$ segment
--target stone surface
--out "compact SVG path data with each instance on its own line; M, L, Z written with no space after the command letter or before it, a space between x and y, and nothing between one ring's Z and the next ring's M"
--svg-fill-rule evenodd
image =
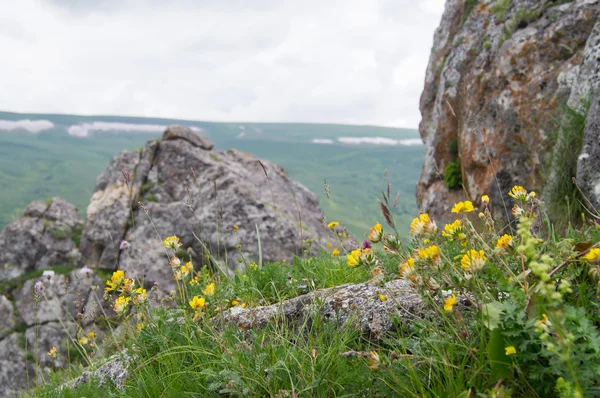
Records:
M97 276L83 272L79 269L74 271L67 275L44 276L40 278L27 280L14 294L16 307L24 324L29 327L37 323L81 320L84 307L88 300L93 285L102 285L102 281ZM36 283L42 283L43 289L40 293L36 293Z
M202 149L211 150L214 146L208 139L202 136L197 132L187 127L178 125L174 125L168 127L164 133L162 139L167 140L183 139L187 141L193 145Z
M81 257L71 237L82 224L81 220L75 207L61 198L54 198L50 203L35 201L28 205L22 217L5 227L0 234L0 281L7 281L34 270L44 269L54 265L78 265Z
M398 324L409 324L414 317L422 317L432 310L427 310L419 293L411 286L410 282L403 280L393 280L381 286L371 283L349 284L327 289L323 289L275 304L261 307L243 309L239 307L234 307L220 316L212 318L217 322L221 321L235 323L242 329L261 328L272 322L286 322L291 325L299 324L309 316L315 312L326 321L336 322L341 327L353 326L372 338L379 339ZM459 298L459 304L464 306L468 301L463 298ZM387 300L381 301L379 294L384 294Z
M125 350L120 353L112 356L103 364L95 370L91 371L85 371L81 376L70 382L65 384L65 387L72 388L76 388L80 385L85 384L92 380L97 380L100 387L101 386L108 382L112 382L118 388L122 390L124 389L124 383L128 376L128 369L136 358Z
M0 376L0 397L17 397L21 395L20 390L26 387L29 373L29 380L35 380L35 373L31 365L27 363L25 350L22 348L22 344L18 333L13 333L0 341Z
M506 194L513 185L522 185L531 190L542 191L545 177L542 168L552 153L547 137L554 127L554 121L563 103L576 103L584 91L598 83L598 19L600 15L600 0L576 1L554 6L551 0L512 0L504 15L493 10L494 0L480 1L466 17L467 0L447 0L441 23L436 31L420 104L422 119L419 130L426 147L425 161L417 188L417 200L421 211L429 213L440 222L449 221L451 206L457 201L468 199L479 205L482 194L490 195L494 216L499 219L510 219L510 199ZM446 165L455 160L460 157L464 189L449 190L444 184L443 175ZM449 147L454 138L458 143L458 154L453 154Z
M586 126L584 132L584 143L582 152L578 159L577 174L577 178L578 184L586 197L597 212L600 211L600 92L598 92L593 99L586 122Z
M77 339L77 328L75 323L64 320L61 322L51 322L27 329L25 333L25 338L27 341L27 347L33 358L37 358L37 363L46 373L52 369L61 368L65 368L69 366L67 347L69 345L73 347ZM54 345L57 349L57 354L56 358L51 358L47 353Z
M15 318L13 312L13 306L11 301L4 296L0 296L0 339L6 336L11 331L15 324Z
M291 180L282 168L268 161L261 161L266 170L267 178L259 160L249 154L233 150L223 152L206 150L194 143L194 131L181 127L167 129L165 134L169 139L150 141L141 151L123 152L115 158L97 180L96 188L87 211L87 223L82 235L80 249L90 266L116 270L117 264L131 276L150 285L156 281L167 291L175 286L162 240L171 235L177 235L191 255L196 268L202 264L205 251L194 235L201 239L218 262L235 266L240 259L258 259L258 245L257 224L260 233L263 261L291 259L293 255L302 253L301 239L315 239L309 251L316 253L317 248L324 246L330 233L321 222L322 215L317 197L300 184ZM119 250L121 239L127 240L131 245L130 249ZM129 183L124 182L123 168L132 175ZM302 235L300 234L299 211L302 219ZM235 224L240 228L236 231L232 230Z

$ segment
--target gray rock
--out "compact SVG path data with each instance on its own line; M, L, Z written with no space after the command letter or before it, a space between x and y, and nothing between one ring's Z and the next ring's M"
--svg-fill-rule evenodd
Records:
M29 380L35 380L35 373L31 365L27 363L25 350L22 348L22 344L18 333L13 333L0 341L0 369L0 397L17 397L21 395L20 391L27 387L28 373L29 375Z
M187 127L178 125L174 125L167 128L163 135L162 140L168 140L183 139L195 146L207 150L211 150L214 146L208 139L198 134L198 133Z
M150 141L142 151L125 152L115 158L97 180L96 190L87 211L87 223L82 235L80 248L90 266L111 269L122 268L130 275L148 286L158 281L165 292L175 287L168 262L170 254L162 247L162 240L171 235L177 235L191 255L196 268L204 263L205 249L194 236L199 237L216 260L235 268L239 261L258 259L258 245L257 224L260 233L263 261L290 259L303 251L301 240L313 240L309 252L316 253L331 237L331 232L321 223L322 216L317 197L300 184L291 180L282 168L268 161L262 161L269 179L258 160L249 154L233 150L223 152L206 150L195 141L202 142L202 138L189 138L196 134L189 129L169 128L160 142ZM123 180L121 165L134 176L128 185ZM130 249L120 250L119 245L121 238L132 244ZM300 235L299 211L301 212L302 230ZM236 231L232 230L235 224L240 228ZM134 222L129 209L133 209Z
M71 238L77 228L81 228L82 222L75 207L61 198L54 198L51 203L36 201L28 205L22 217L5 227L0 234L0 281L7 281L34 270L44 269L54 265L77 265L80 260L80 255Z
M61 389L64 388L76 389L80 385L85 384L93 380L98 380L99 387L111 382L120 390L124 390L124 384L129 374L128 369L136 358L125 350L118 354L111 356L106 362L96 369L92 371L86 371L79 377L61 387Z
M20 289L15 292L15 304L24 323L29 327L38 323L57 322L62 320L64 322L82 320L84 307L88 300L93 285L103 284L97 276L84 274L81 270L76 270L67 275L55 275L26 281ZM35 283L42 283L43 289L40 293L36 293Z
M273 322L285 322L291 326L300 324L308 317L316 313L325 321L336 322L341 327L353 326L372 338L379 339L398 324L409 324L414 317L421 317L434 313L425 306L420 294L411 286L410 282L403 280L393 280L381 286L371 283L349 284L327 289L323 289L275 304L267 306L252 308L235 307L212 319L216 322L235 323L242 329L261 328ZM468 301L464 298L459 298L459 304L463 306ZM385 302L380 299L380 293L386 297Z
M577 178L578 184L586 197L597 211L600 211L600 90L594 97L588 115L584 132L584 143L582 152L578 159L577 172Z
M4 296L0 296L0 339L6 336L11 331L15 324L15 319L13 313L13 306L11 301Z
M46 373L52 369L69 367L69 359L67 351L68 345L73 346L77 340L77 328L76 323L65 321L63 323L57 322L52 322L31 327L25 331L25 337L28 349L34 358L37 358L37 363ZM54 359L47 354L53 346L57 348L57 355Z

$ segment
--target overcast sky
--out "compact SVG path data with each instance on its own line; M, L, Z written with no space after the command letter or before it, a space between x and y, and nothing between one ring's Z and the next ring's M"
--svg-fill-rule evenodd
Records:
M220 121L278 121L371 124L402 127L417 127L420 117L418 103L435 29L440 20L445 0L297 0L291 1L271 0L0 0L0 111L148 116Z

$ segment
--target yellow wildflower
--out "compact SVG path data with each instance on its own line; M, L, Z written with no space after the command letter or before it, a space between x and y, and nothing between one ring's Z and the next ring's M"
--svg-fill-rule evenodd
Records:
M173 267L179 267L181 265L181 261L178 257L174 256L170 259L170 265Z
M247 304L246 303L242 303L240 307L242 308L246 308L247 306Z
M355 267L359 265L360 265L361 259L360 261L361 249L357 249L352 251L351 252L347 257L347 265L350 267Z
M233 227L233 231L236 232L237 232L239 228L238 225L234 225Z
M140 332L144 327L145 326L144 323L139 323L136 328L137 332Z
M516 204L515 204L512 209L512 214L517 217L521 215L525 212L525 210Z
M115 302L114 307L113 306L114 311L121 315L123 313L127 310L130 299L129 297L119 296Z
M488 195L484 195L481 197L482 203L487 204L489 204L490 200L489 196Z
M332 246L332 245L329 241L326 245L327 248L331 248Z
M369 356L369 361L370 363L369 368L373 370L379 369L378 368L381 362L380 357L376 351L370 351Z
M171 249L177 251L182 245L179 238L177 236L173 235L166 238L163 242L164 247L168 249L170 248Z
M52 346L50 350L49 350L47 354L52 358L56 358L57 354L57 348L54 346Z
M120 270L118 270L113 273L110 281L106 281L106 283L107 287L105 289L107 292L114 291L118 288L123 281L125 275L124 271Z
M372 243L376 243L380 242L383 236L383 229L381 224L380 223L376 223L370 230L368 234L368 240L372 242Z
M193 266L192 262L188 262L183 266L181 266L180 270L183 277L187 277L193 270Z
M451 211L453 213L463 213L472 212L474 211L474 207L471 201L463 201L465 202L460 202L456 203Z
M381 302L383 302L387 301L387 297L385 295L381 294L379 294L379 298Z
M125 278L123 282L123 292L126 293L131 293L133 289L135 283L135 279Z
M231 304L234 306L238 306L239 305L239 301L237 300L232 300Z
M236 246L237 249L241 249L242 247L242 245L238 243Z
M418 236L418 235L435 232L437 229L435 222L430 218L428 214L422 213L410 223L410 234Z
M407 261L400 265L399 271L401 276L401 277L405 278L412 273L413 270L415 265L415 261L413 258L409 258Z
M428 244L432 241L429 239L424 239L423 242L424 244Z
M454 222L450 224L446 224L444 228L444 231L442 231L442 236L452 239L459 237L459 234L463 234L461 235L464 236L463 232L463 228L460 220L455 220Z
M336 248L332 251L331 255L332 254L334 256L339 256L340 254L340 250Z
M505 353L507 356L516 354L516 350L514 346L508 346L506 347L505 348Z
M190 281L189 284L192 285L198 285L199 283L199 278L198 276L194 276Z
M600 248L592 248L583 258L588 261L594 261L600 258Z
M133 302L136 304L141 304L147 301L147 296L146 289L145 289L141 287L137 289L136 289L134 293L135 293L133 297Z
M503 236L499 238L496 244L496 248L501 249L507 249L512 243L513 238L511 235L505 234Z
M206 287L202 292L204 295L209 296L213 296L215 293L215 283L213 282L206 286Z
M87 345L88 343L88 338L85 336L84 336L79 339L79 343L82 345Z
M462 257L461 262L461 267L465 270L471 272L476 272L482 269L487 259L483 250L478 251L471 249Z
M526 190L521 186L516 185L509 191L508 195L514 199L517 200L521 201L525 201L525 200L527 196L527 190Z
M444 310L447 311L452 311L453 307L456 305L457 301L456 295L454 293L452 296L445 299L444 304Z
M334 222L330 222L327 226L329 229L333 229L339 225L339 222L338 222L332 221Z
M189 304L192 309L197 310L195 311L202 310L205 306L205 298L197 296L194 296L190 302L189 300Z
M440 254L438 246L434 245L427 247L418 249L418 255L419 259L427 260L428 259L435 261L440 258Z
M88 333L87 336L88 338L93 340L94 339L96 338L96 335L94 331L92 331Z

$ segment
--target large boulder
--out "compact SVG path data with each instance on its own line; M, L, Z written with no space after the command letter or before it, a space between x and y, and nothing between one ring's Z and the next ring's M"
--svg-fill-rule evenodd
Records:
M574 106L592 90L597 89L600 74L598 61L600 0L573 1L562 4L549 0L511 0L505 9L498 7L496 1L447 0L441 23L436 31L420 104L422 119L419 130L426 147L426 154L417 190L417 200L421 211L430 213L439 221L449 221L453 203L467 199L478 205L482 195L489 194L495 218L510 219L510 199L506 194L514 184L541 191L547 178L542 166L549 163L552 152L548 138L564 103ZM463 187L445 184L443 176L447 166L459 158Z
M180 125L166 129L162 140L151 140L142 150L124 152L115 157L99 177L87 213L87 224L82 234L80 249L89 266L110 269L120 268L149 285L155 282L168 289L174 287L171 270L168 264L169 255L162 246L162 239L177 234L197 268L204 263L208 252L221 264L227 263L231 268L250 259L258 259L260 245L263 261L274 261L300 255L306 250L314 254L333 237L323 224L317 197L300 184L290 179L284 169L277 165L236 150L211 151L212 144L192 130ZM129 245L120 245L124 239Z
M78 265L80 261L80 256L72 237L83 224L75 206L58 197L47 202L43 201L34 201L27 206L22 217L5 227L0 234L0 282L7 281L13 279L31 271L45 269L55 265L70 266Z

